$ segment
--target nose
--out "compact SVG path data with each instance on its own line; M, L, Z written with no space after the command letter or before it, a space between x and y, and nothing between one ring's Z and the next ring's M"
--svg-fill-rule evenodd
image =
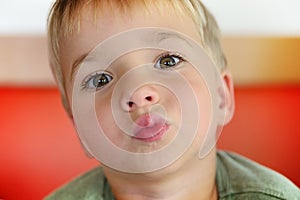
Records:
M123 101L123 108L127 111L131 112L135 110L136 109L144 107L148 107L152 105L157 103L159 100L159 96L156 90L153 88L149 86L142 86L133 92L131 96Z

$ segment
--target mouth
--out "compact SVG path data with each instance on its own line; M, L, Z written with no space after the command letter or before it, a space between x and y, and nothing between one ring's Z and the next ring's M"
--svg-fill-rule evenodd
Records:
M135 121L133 128L133 132L134 134L133 138L144 142L152 142L160 140L167 131L169 128L169 126L164 118L158 115L149 113L141 116Z

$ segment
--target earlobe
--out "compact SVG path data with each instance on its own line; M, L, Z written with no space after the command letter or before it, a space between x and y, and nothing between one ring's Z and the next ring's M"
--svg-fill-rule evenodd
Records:
M232 77L229 71L229 70L226 69L221 72L224 87L222 88L224 88L222 93L226 93L221 95L223 99L222 104L219 106L224 108L222 109L225 109L225 113L224 124L225 125L229 123L233 117L235 109L235 103L234 90L234 86Z

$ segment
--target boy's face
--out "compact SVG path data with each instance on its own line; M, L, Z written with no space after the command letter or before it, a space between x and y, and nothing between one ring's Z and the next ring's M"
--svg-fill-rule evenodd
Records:
M194 131L196 136L189 139L190 146L177 163L182 163L192 157L198 158L199 149L204 140L206 132L209 128L212 115L211 95L206 82L196 68L190 63L177 51L173 52L156 49L148 48L131 51L118 57L108 66L103 69L100 65L98 72L93 65L90 73L86 73L84 80L80 80L80 88L75 84L78 73L89 71L89 59L95 61L96 53L89 54L97 45L114 35L138 28L154 27L173 30L188 36L201 46L201 39L191 17L175 13L171 8L163 15L150 7L151 13L145 15L143 9L134 9L130 15L105 12L95 21L89 11L82 12L82 19L79 33L62 41L61 48L61 60L65 82L66 91L69 104L74 106L74 91L84 94L93 94L95 104L93 108L101 130L111 143L115 147L130 153L149 154L165 148L174 141L178 134L183 134ZM94 156L93 148L97 148L97 142L91 145L85 144ZM121 48L132 41L125 41L122 45L111 46L111 49ZM180 133L181 127L189 122L194 124ZM89 135L87 128L76 127L84 134ZM157 76L162 76L162 79L170 79L170 82L159 82ZM192 95L184 94L188 91L192 91ZM82 143L90 143L88 139ZM146 169L145 171L153 171L153 169ZM178 87L182 89L180 95ZM89 118L84 123L89 123ZM80 113L75 115L86 115Z

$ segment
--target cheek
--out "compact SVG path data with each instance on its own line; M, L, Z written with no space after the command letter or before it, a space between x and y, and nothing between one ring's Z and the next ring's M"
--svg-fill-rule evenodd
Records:
M204 137L208 130L210 123L211 123L212 113L211 97L205 82L203 78L200 75L196 76L188 76L193 78L188 79L194 92L198 105L199 113L198 120L199 118L198 127L198 136L202 138L203 137Z
M103 97L98 94L97 93L95 100L95 110L99 126L102 130L105 135L114 143L117 141L120 136L120 134L116 134L120 131L114 119L111 108L111 104L110 97Z
M197 92L197 99L200 112L199 113L200 117L199 115L200 123L199 121L200 129L201 129L200 132L207 132L208 126L209 126L212 115L212 111L211 98L209 93L206 87L201 87L197 88L199 92Z
M182 115L181 110L181 105L179 105L185 102L178 102L181 101L176 94L175 95L171 89L172 88L165 87L163 87L159 89L160 91L160 95L159 93L160 98L160 102L158 104L162 106L164 110L164 113L163 113L170 122L178 128L178 127L180 124L181 119Z
M100 102L96 100L95 109L96 115L98 119L99 125L103 128L107 128L108 124L112 122L114 122L111 109L110 104L105 101L100 101Z
M173 95L168 95L167 101L163 103L164 106L166 110L166 114L168 119L172 120L173 124L176 124L177 127L178 125L179 127L182 115L182 114L181 110L182 108L179 101L176 97L176 96L172 94Z

